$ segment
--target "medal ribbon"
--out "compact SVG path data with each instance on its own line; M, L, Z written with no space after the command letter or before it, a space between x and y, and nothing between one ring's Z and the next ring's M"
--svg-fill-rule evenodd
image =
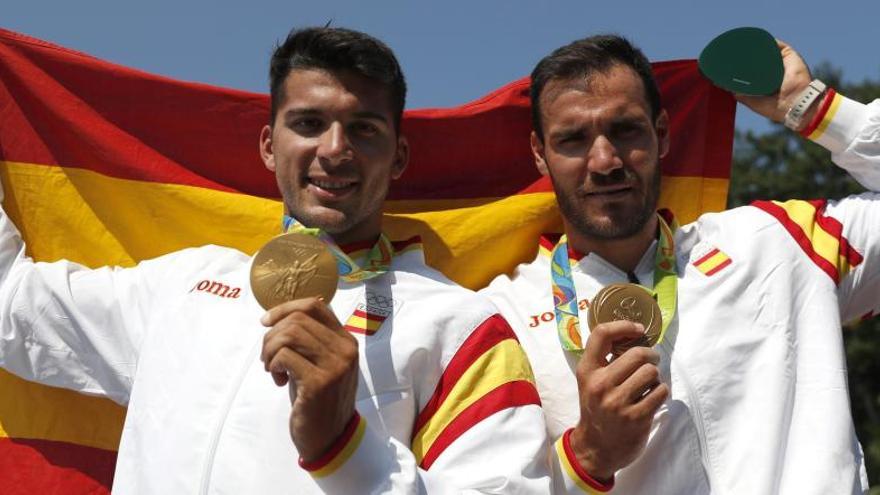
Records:
M564 234L551 252L551 282L558 336L561 345L566 351L582 352L584 347L581 338L576 288L571 273L571 261L569 257L567 238ZM679 227L674 218L671 226L658 214L659 233L658 245L655 257L654 286L653 291L646 289L653 294L659 305L662 319L661 332L657 344L662 342L666 331L676 311L677 303L677 278L674 251L674 231Z
M284 215L282 225L283 233L297 233L315 236L324 242L336 260L339 274L341 279L347 282L364 281L383 274L388 271L394 252L393 245L384 233L380 233L379 237L368 253L364 267L359 265L343 251L339 247L328 234L316 228L308 228L291 216Z

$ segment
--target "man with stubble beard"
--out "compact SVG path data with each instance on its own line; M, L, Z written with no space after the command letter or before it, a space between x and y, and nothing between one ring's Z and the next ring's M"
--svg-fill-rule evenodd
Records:
M564 237L543 239L536 259L484 288L514 327L532 363L552 439L556 491L599 493L611 490L629 494L790 493L861 493L868 487L861 450L854 433L847 391L841 324L878 310L880 298L880 196L873 192L838 200L759 202L722 213L702 215L696 222L679 228L671 211L656 212L661 177L660 162L670 147L669 122L646 57L626 40L619 36L596 36L572 42L544 58L532 72L533 152L538 170L552 179L564 225ZM880 104L855 103L812 79L801 57L780 41L785 73L780 92L769 97L738 97L757 113L790 127L829 149L835 162L871 190L880 190ZM586 328L592 301L603 287L623 282L647 287L665 318L655 347L625 345L647 336L643 325L623 319ZM623 299L619 311L624 315L632 302ZM535 316L553 313L550 322Z

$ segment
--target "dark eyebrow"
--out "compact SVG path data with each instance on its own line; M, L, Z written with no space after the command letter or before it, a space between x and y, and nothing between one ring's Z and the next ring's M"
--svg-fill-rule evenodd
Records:
M324 113L318 109L312 108L294 108L286 111L284 115L285 120L300 116L318 116ZM365 110L353 113L354 117L361 119L374 120L379 121L387 125L389 124L388 119L383 115L379 113Z
M640 115L624 114L613 118L609 124L610 127L633 126L641 126L644 122ZM584 132L584 128L578 125L574 125L569 127L561 127L548 134L548 138L555 139L578 135Z
M557 139L581 134L584 130L580 127L576 126L568 127L557 129L550 133L548 137L551 139Z
M639 116L635 115L622 115L617 117L616 117L611 121L611 125L615 126L624 125L640 125L643 123L643 119Z
M370 111L362 111L358 112L354 112L354 116L358 118L372 120L377 120L387 125L389 122L387 118L383 115L379 113Z

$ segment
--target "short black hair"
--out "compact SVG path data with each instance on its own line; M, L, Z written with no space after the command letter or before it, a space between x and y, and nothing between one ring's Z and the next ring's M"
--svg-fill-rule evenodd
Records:
M544 87L553 80L566 80L576 78L588 78L593 74L606 72L616 65L623 65L634 70L643 83L646 99L651 108L651 117L654 122L661 111L660 93L654 78L650 63L641 50L622 36L610 34L603 34L580 39L557 49L540 61L532 71L530 93L533 127L539 138L543 141L543 135L540 99Z
M284 42L278 45L272 54L269 71L271 104L270 125L274 124L277 112L285 97L284 82L291 71L297 69L319 69L333 71L346 70L382 84L389 90L394 118L395 127L398 131L405 104L406 90L405 78L397 60L391 49L381 41L364 33L348 29L335 27L311 27L291 30Z

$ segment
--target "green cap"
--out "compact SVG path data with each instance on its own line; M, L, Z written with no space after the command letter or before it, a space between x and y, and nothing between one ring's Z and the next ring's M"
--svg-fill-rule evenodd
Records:
M742 27L725 32L712 40L703 50L699 58L699 67L703 75L717 86L735 93L750 95L769 95L779 91L783 78L783 67L781 53L773 36L763 29L752 27Z

